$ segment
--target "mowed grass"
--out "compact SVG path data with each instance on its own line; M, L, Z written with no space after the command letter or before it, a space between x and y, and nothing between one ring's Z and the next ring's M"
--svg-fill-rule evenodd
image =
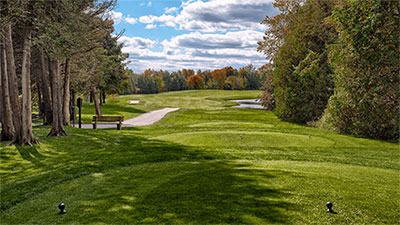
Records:
M134 224L140 223L207 224L211 223L246 224L294 223L299 224L360 224L399 223L400 194L399 153L398 144L375 140L351 137L332 132L280 121L271 113L260 110L234 109L227 99L254 98L262 93L255 91L185 91L148 95L132 95L111 99L102 109L105 114L119 114L130 116L165 107L178 107L182 109L169 114L161 121L151 126L127 128L121 131L113 130L86 130L68 127L69 137L47 138L50 127L38 127L33 129L42 144L34 147L12 147L2 144L0 150L1 194L1 224ZM61 201L66 204L67 214L58 215L57 206ZM337 214L326 213L326 201L332 201ZM130 105L128 100L141 100L138 105Z

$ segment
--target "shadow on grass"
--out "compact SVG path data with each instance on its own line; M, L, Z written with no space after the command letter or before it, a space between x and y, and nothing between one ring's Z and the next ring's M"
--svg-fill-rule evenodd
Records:
M29 161L34 164L39 164L37 165L42 166L44 165L39 162L44 159L44 156L39 153L37 149L37 145L34 146L30 146L24 147L20 146L16 146L16 148L19 153L23 159Z
M272 189L265 186L261 186L255 181L262 177L270 182L276 177L263 170L254 170L246 169L250 165L221 162L223 163L213 163L189 172L174 178L152 190L142 199L137 204L139 213L135 216L140 222L173 223L194 223L196 224L207 223L288 223L287 218L283 211L293 208L292 204L282 201L282 198L288 197L288 194L276 189Z
M62 183L84 176L95 173L110 173L101 183L97 180L95 184L82 182L79 188L83 190L88 188L88 195L77 199L77 201L93 201L91 213L83 215L78 214L67 218L64 222L86 223L90 222L133 223L283 223L288 222L285 210L293 210L295 206L282 200L290 195L284 191L260 185L260 183L267 183L276 178L276 173L269 171L255 169L245 163L239 163L219 161L205 161L214 158L205 153L189 147L163 141L151 140L135 135L128 131L84 130L69 128L70 137L46 138L42 136L39 140L46 145L41 146L59 153L48 157L42 156L36 147L21 147L17 148L23 159L31 161L35 168L39 168L47 173L33 174L21 179L17 182L12 182L2 185L1 200L1 211L5 211L18 203L23 202ZM104 199L109 207L116 206L129 203L134 210L113 210L94 204L99 199ZM125 195L136 191L141 194L135 197L135 201L126 202ZM157 167L146 169L146 165L154 165ZM134 172L136 167L145 167L141 170ZM290 176L287 172L278 175ZM37 128L44 134L43 128ZM68 186L62 190L68 192Z

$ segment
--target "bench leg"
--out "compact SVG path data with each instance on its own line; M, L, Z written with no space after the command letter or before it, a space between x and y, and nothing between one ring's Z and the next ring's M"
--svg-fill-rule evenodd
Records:
M121 130L122 128L121 123L117 123L117 130Z
M93 123L93 129L97 129L97 123Z

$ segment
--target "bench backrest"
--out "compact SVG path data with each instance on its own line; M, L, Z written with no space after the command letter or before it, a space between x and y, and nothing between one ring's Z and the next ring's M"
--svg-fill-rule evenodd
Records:
M119 121L123 121L124 117L125 116L93 116L93 120L96 121L104 121L108 122Z

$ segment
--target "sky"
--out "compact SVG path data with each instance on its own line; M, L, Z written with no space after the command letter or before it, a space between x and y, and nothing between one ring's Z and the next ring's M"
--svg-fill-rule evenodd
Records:
M136 73L140 73L149 68L157 70L167 70L171 72L183 69L210 70L231 66L238 69L249 64L259 67L267 62L262 53L257 52L257 42L262 40L266 26L259 23L267 16L277 15L278 11L272 5L273 0L147 0L118 0L118 5L108 15L114 20L115 34L124 31L118 42L124 44L122 51L130 54L128 67Z

